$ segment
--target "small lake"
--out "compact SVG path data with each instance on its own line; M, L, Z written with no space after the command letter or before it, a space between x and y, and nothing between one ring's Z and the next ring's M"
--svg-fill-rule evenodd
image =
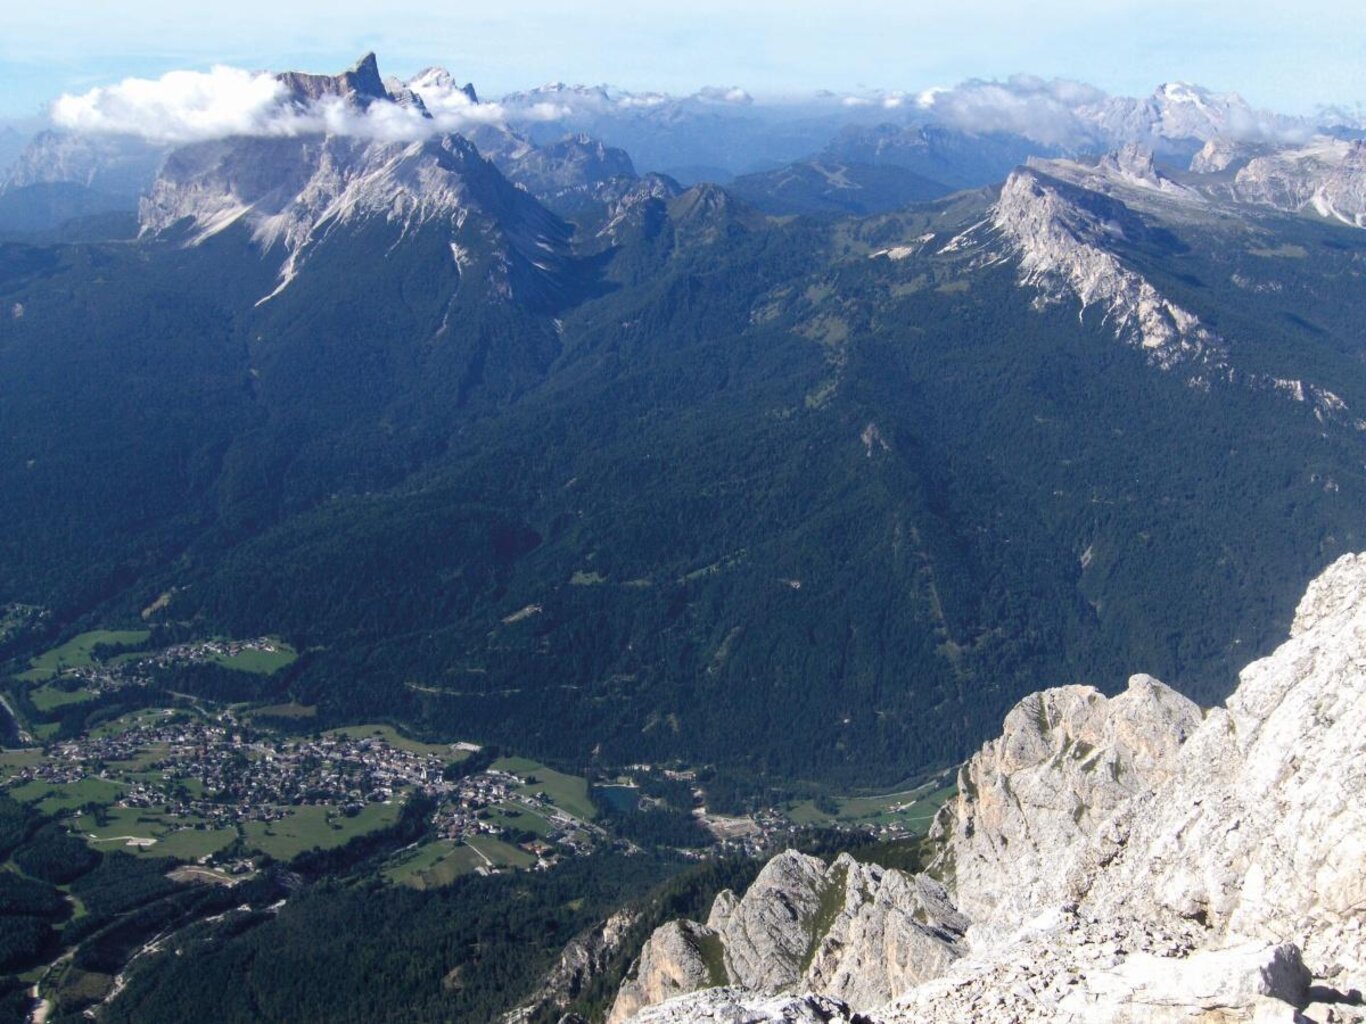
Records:
M617 786L600 786L594 788L594 796L604 804L609 813L622 814L635 812L642 794L638 786Z

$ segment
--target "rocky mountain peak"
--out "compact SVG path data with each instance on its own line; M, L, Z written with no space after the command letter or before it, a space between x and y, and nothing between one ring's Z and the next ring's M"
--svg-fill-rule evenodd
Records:
M424 69L406 83L408 87L419 93L430 90L440 92L461 92L472 103L480 103L474 84L468 82L462 86L458 85L453 75L445 68L433 66Z
M1158 189L1170 189L1175 184L1167 176L1158 170L1153 151L1139 142L1130 142L1101 158L1098 165L1099 173L1139 187Z
M941 810L932 833L945 850L935 869L953 877L959 906L973 921L976 939L984 941L988 932L1005 935L1018 928L1032 908L1060 898L1060 878L1049 870L1072 844L1089 835L1123 803L1168 777L1174 755L1202 720L1198 706L1151 676L1135 675L1123 694L1109 699L1090 686L1066 686L1027 696L1006 717L1001 738L990 742L958 772L958 796Z
M186 146L172 154L139 211L143 234L169 233L196 245L236 225L243 225L265 253L279 250L283 260L276 295L293 281L310 252L344 226L377 220L386 224L402 238L432 224L451 236L449 273L463 273L475 250L487 250L496 263L491 275L496 293L511 298L516 278L528 289L542 290L536 280L557 277L569 259L569 229L523 190L517 189L462 136L451 135L410 142L385 142L348 136L234 139Z
M1303 145L1279 148L1254 155L1237 171L1232 188L1233 197L1241 201L1269 206L1286 212L1309 213L1357 227L1366 227L1366 149L1361 142L1321 136Z
M1242 103L1241 97L1231 94L1216 99L1207 89L1190 83L1175 81L1160 84L1154 91L1153 96L1166 103L1175 104L1186 104L1201 108L1209 108L1215 101Z
M376 55L370 51L349 68L337 75L314 74L301 72L282 72L275 77L285 86L293 100L298 103L314 102L330 97L342 98L363 108L375 101L391 99L380 75Z
M1247 147L1237 141L1225 138L1215 138L1207 141L1201 149L1192 157L1189 169L1193 172L1203 174L1219 173L1228 169L1236 162L1247 157Z
M955 944L968 922L953 906L943 885L931 878L861 863L844 853L830 863L789 849L769 862L742 897L725 890L717 896L705 925L687 921L666 923L653 934L619 993L608 1021L617 1024L664 1000L720 986L735 986L746 992L770 994L807 990L859 1005L882 1005L908 986L940 974L957 955Z

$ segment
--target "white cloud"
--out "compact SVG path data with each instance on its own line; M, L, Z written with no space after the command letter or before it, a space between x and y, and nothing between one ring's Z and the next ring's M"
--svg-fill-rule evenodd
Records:
M710 86L703 88L696 93L696 98L703 101L739 105L749 105L754 102L753 97L745 90L738 87L718 87Z
M934 86L921 91L916 98L916 105L923 109L932 109L939 94L950 91L949 87L939 86Z
M628 93L619 96L616 101L616 105L622 109L652 109L664 105L670 101L670 97L664 94L658 93L634 94Z
M1080 107L1101 102L1107 97L1103 91L1079 82L1058 79L1048 80L1026 75L1015 75L1005 81L970 80L950 89L934 88L920 94L918 104L942 121L962 130L976 132L1007 132L1027 137L1046 145L1068 145L1076 142L1088 133L1077 112Z
M111 133L137 135L157 141L180 142L239 134L289 134L275 131L285 89L271 74L257 74L219 65L209 72L173 71L155 80L130 78L112 86L96 88L79 95L63 95L53 105L52 118L59 126L83 133Z
M507 115L500 104L475 102L446 75L424 76L413 84L428 112L415 106L377 100L364 109L335 96L300 104L274 75L218 65L208 72L172 71L156 79L128 78L118 84L60 97L52 106L52 119L56 125L79 133L133 135L158 143L177 144L234 136L292 136L321 133L404 141L461 131L480 124L502 123ZM535 119L550 119L559 113L549 103L530 112Z

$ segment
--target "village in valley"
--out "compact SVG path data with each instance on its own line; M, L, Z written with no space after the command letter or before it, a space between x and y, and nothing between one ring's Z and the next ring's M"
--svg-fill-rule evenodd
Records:
M35 658L14 677L8 696L32 712L26 718L5 705L26 748L0 752L0 789L62 820L93 848L181 860L228 880L311 851L332 849L396 823L408 802L419 796L431 803L423 836L386 859L381 871L389 881L421 888L446 884L463 874L553 868L560 860L610 848L633 852L637 842L618 830L626 817L659 809L689 814L698 825L688 841L672 843L683 856L759 855L794 842L811 827L836 827L890 840L922 831L942 796L944 779L885 797L808 800L734 816L711 812L696 770L683 765L634 764L597 771L595 782L523 758L494 756L473 742L429 743L415 740L387 723L310 730L314 709L299 705L230 704L184 694L164 683L180 669L206 664L269 677L294 662L298 652L278 638L184 640L155 648L148 630L98 630L75 637ZM153 690L166 699L74 733L51 720L72 708L94 707L132 686ZM39 613L29 612L15 620L40 621Z
M322 849L395 820L404 801L419 793L435 803L430 825L437 840L455 846L472 842L483 855L471 870L486 872L512 867L551 867L560 856L589 854L608 840L607 832L587 819L591 805L558 806L527 762L520 774L494 763L468 774L460 766L482 748L466 742L447 745L417 744L382 726L341 729L309 737L285 737L257 728L228 710L206 719L183 710L147 711L121 731L91 734L51 744L40 758L10 768L6 784L12 795L70 809L76 830L94 844L152 854L206 850L195 859L202 863L240 866L246 856L266 854L280 860L305 849L310 837ZM539 768L561 788L571 777Z

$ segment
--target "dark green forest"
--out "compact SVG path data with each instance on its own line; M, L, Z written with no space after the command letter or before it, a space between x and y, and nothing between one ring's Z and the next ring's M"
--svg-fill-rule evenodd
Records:
M896 262L870 255L930 231L943 240L980 218L990 195L975 193L860 221L766 221L714 189L642 204L547 290L525 299L490 296L476 271L453 275L444 235L424 228L382 261L383 224L329 236L294 283L264 306L278 266L233 230L191 249L165 242L0 247L0 302L24 304L24 317L0 321L0 516L0 598L52 610L0 649L12 666L82 627L134 624L159 595L172 595L150 624L170 635L282 635L303 654L287 673L251 682L207 671L183 684L215 699L294 699L320 707L317 726L379 718L437 739L472 739L573 766L673 759L717 768L723 810L796 778L846 786L887 785L960 758L993 732L1014 700L1042 686L1085 680L1115 691L1133 671L1150 671L1207 704L1228 692L1240 667L1282 637L1303 584L1336 555L1362 542L1362 436L1348 423L1321 423L1310 406L1233 382L1200 391L1117 342L1100 315L1065 303L1038 311L1009 263L986 267L969 252L934 251ZM1329 382L1353 409L1366 404L1356 267L1364 246L1349 230L1273 217L1219 233L1167 226L1137 233L1125 256L1228 337L1244 372ZM1254 255L1273 230L1306 254L1293 260ZM97 703L62 711L64 731L112 711ZM1239 291L1232 279L1276 273L1280 291Z

